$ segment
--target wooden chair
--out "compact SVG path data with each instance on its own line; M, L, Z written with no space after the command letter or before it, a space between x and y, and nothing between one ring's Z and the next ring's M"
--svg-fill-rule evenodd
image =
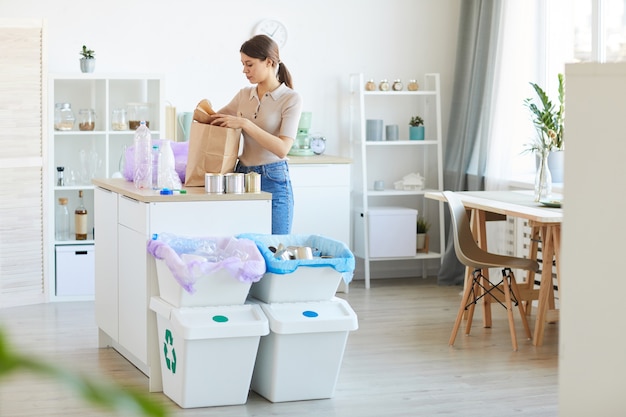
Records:
M520 301L520 295L516 280L512 269L520 269L528 271L539 271L539 265L536 260L496 254L488 252L478 246L472 233L466 209L460 199L451 191L442 192L448 203L452 222L455 252L460 262L473 270L472 274L466 274L465 287L460 306L449 342L451 347L454 343L465 311L468 311L465 335L470 334L474 310L478 300L492 300L503 306L507 311L510 332L513 350L517 352L518 346L513 315L513 306L517 305L527 338L531 340L531 334L524 307ZM502 280L495 285L482 273L490 268L502 268Z

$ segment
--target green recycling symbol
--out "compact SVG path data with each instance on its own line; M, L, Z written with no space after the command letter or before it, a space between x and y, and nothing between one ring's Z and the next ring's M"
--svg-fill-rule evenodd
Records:
M174 341L172 333L170 329L165 329L165 340L163 346L164 355L167 367L174 375L176 372L176 354L175 349L173 345Z

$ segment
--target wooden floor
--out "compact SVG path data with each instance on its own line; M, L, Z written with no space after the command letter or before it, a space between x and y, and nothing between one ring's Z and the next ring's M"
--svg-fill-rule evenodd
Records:
M558 325L548 325L543 346L535 347L525 339L517 315L519 351L512 352L504 309L494 307L494 323L491 329L482 328L480 307L470 337L459 335L453 349L447 344L460 299L461 287L440 287L432 278L374 280L370 290L365 290L362 281L352 282L349 294L343 294L359 317L359 330L350 333L334 397L330 399L273 404L251 391L246 405L192 409L181 409L161 392L149 395L167 407L173 416L241 417L246 416L324 417L469 416L558 416ZM71 302L0 309L0 324L19 348L94 377L116 381L123 385L147 390L147 378L114 350L97 348L97 333L92 302ZM56 382L27 375L19 375L0 381L0 417L99 416L112 415L97 411Z

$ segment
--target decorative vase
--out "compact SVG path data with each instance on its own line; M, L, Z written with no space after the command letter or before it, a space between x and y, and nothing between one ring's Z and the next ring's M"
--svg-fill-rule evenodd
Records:
M543 151L540 156L540 160L535 179L535 201L537 202L548 199L550 197L552 189L552 179L550 170L548 162L548 158L551 152L548 151Z
M424 130L425 132L424 126L410 126L409 129L409 139L412 140L424 140Z
M86 73L90 73L94 72L95 68L95 59L80 58L80 64L81 72Z

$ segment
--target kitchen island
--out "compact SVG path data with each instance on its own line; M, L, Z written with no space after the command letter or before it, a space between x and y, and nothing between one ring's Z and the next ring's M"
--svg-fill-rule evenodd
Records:
M271 194L265 192L237 194L207 194L202 187L188 187L185 194L162 195L156 190L137 190L132 183L122 179L93 179L95 189L94 193L95 281L95 311L100 347L113 347L148 377L150 391L162 391L162 386L157 329L155 313L149 310L150 297L158 294L155 262L146 249L147 241L156 233L171 233L189 236L231 236L242 233L271 233Z

